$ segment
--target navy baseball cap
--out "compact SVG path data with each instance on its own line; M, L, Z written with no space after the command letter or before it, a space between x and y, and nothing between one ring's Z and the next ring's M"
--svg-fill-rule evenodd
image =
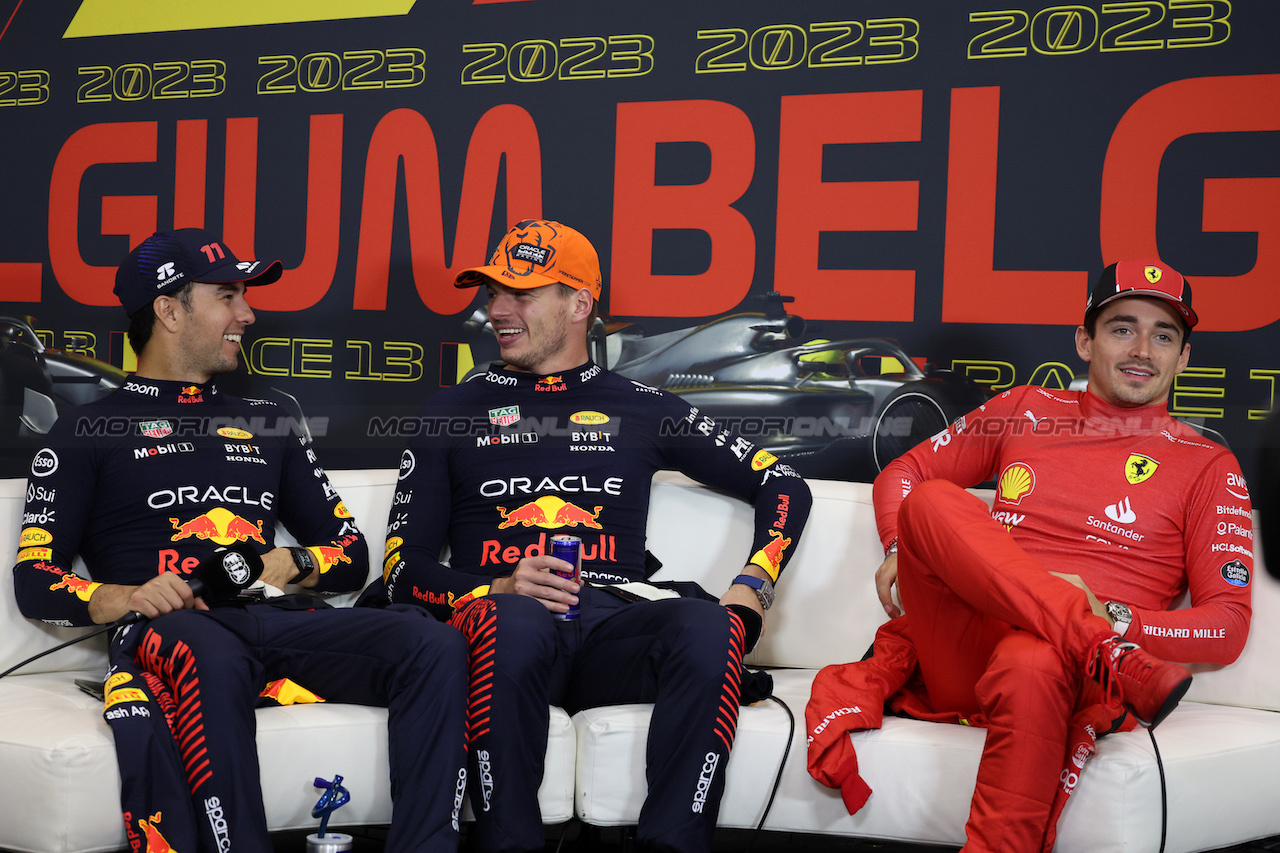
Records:
M1182 317L1191 329L1198 324L1198 317L1192 308L1192 290L1185 277L1162 261L1148 258L1131 260L1114 263L1105 268L1090 293L1085 312L1086 318L1109 302L1126 296L1147 296L1162 299L1171 305Z
M239 261L217 235L203 229L187 228L166 232L157 232L137 246L118 268L113 290L129 316L148 306L156 297L173 291L190 282L243 282L248 286L266 285L278 281L284 269L280 261Z

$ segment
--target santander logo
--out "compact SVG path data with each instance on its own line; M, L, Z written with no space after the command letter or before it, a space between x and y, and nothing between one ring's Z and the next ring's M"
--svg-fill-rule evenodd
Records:
M1126 495L1118 504L1108 505L1105 509L1105 513L1112 521L1124 524L1131 524L1137 520L1137 516L1132 509L1130 500Z

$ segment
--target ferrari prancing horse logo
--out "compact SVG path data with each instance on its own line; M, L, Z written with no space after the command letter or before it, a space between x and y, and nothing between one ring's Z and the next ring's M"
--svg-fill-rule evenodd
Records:
M1135 485L1143 482L1153 476L1159 466L1157 461L1147 456L1139 454L1130 454L1125 464L1125 476L1129 483Z

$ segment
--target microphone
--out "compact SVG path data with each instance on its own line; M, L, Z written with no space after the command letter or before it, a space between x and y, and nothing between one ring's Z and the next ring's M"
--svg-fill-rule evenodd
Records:
M262 558L247 543L239 542L231 545L218 547L193 570L187 581L195 597L203 598L206 604L213 605L233 598L259 578L264 568ZM113 627L121 627L141 621L144 617L139 612L132 612L113 623Z

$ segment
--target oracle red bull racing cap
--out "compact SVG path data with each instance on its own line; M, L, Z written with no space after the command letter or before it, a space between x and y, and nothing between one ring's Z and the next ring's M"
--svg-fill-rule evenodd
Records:
M147 306L157 297L176 290L189 282L221 283L226 282L243 282L248 286L266 285L276 281L282 276L283 269L281 261L240 261L218 236L203 229L187 228L166 232L157 232L137 246L118 268L113 290L130 317Z
M1085 312L1086 318L1113 300L1129 296L1147 296L1162 299L1171 305L1192 329L1198 324L1198 317L1192 308L1192 290L1185 277L1171 267L1157 259L1136 259L1110 264L1102 273L1090 293Z
M551 220L527 220L517 224L508 232L495 250L487 265L463 270L455 279L455 286L461 288L480 286L491 280L515 289L530 289L558 283L577 289L587 289L597 301L601 298L602 282L598 254L588 239L575 229Z

